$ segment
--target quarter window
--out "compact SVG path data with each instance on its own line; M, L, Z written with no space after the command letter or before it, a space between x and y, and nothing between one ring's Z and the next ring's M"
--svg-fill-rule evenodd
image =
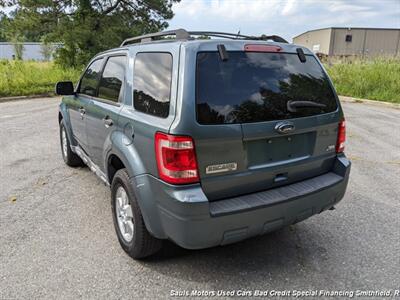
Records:
M119 97L124 79L126 60L126 56L117 56L113 57L110 57L107 62L102 75L100 82L98 94L98 98L106 99L111 101L118 102Z
M103 59L98 59L91 63L91 64L87 69L82 77L79 89L79 93L91 96L96 96L97 87L99 82Z
M134 99L134 105L135 109L142 112L160 117L166 118L169 113L170 93L171 89L172 67L172 55L168 53L153 53L138 53L135 60L133 85L134 89L133 93Z

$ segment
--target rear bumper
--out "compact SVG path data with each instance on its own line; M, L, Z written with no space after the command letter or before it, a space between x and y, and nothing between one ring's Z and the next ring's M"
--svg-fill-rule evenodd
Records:
M169 185L150 175L142 175L132 179L132 184L136 186L137 196L148 230L157 238L170 239L182 247L190 249L197 249L232 243L254 236L273 231L287 225L296 223L330 208L343 198L348 183L350 168L350 161L344 155L337 158L332 172L297 183L266 191L209 203L199 184L195 185L180 187Z

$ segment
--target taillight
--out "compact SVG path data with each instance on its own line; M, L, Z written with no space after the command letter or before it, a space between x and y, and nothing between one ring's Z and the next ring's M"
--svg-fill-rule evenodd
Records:
M185 136L176 136L158 132L155 135L155 148L157 164L160 179L172 184L183 184L199 182L197 163L193 141L191 137Z
M343 120L339 122L338 133L336 148L336 153L340 153L344 151L345 145L346 135L346 131L345 120Z

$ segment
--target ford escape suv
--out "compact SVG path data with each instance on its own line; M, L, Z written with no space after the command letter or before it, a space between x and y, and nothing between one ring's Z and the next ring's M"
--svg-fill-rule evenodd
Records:
M111 204L114 223L119 242L125 251L134 258L146 257L160 250L162 239L168 239L185 248L198 249L231 243L272 231L330 209L343 198L349 178L350 162L344 155L345 127L343 112L332 84L316 56L308 49L288 43L278 36L255 37L215 32L190 32L181 29L126 39L120 47L96 55L87 67L75 88L71 82L58 82L55 92L64 96L59 108L60 140L63 159L68 166L88 165L111 189ZM195 39L206 35L209 39Z

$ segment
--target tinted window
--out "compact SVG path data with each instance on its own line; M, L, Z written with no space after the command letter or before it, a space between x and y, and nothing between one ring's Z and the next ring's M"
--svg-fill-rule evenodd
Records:
M167 117L169 113L170 92L172 72L172 56L168 53L137 53L135 61L133 87L134 85L134 107L139 111L161 117Z
M229 59L223 63L217 52L200 52L197 57L197 78L196 88L197 118L199 123L206 124L240 123L278 120L315 115L334 111L337 107L335 97L328 80L322 69L314 57L308 55L305 63L301 63L297 54L241 52L229 52ZM322 105L311 107L293 107L293 101L311 101Z
M124 80L125 69L126 61L126 56L117 56L115 57L110 57L107 62L104 69L100 83L99 88L98 97L116 102L118 102L122 84Z
M80 85L79 92L90 96L96 96L96 92L100 77L100 75L103 59L98 59L100 60L95 60L87 69L85 73L82 78Z

